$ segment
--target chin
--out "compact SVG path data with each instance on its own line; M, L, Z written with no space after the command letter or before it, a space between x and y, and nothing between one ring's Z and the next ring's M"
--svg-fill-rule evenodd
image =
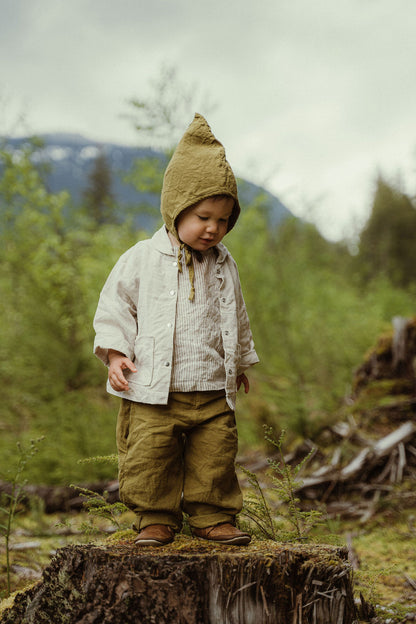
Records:
M214 241L210 241L205 243L203 242L198 242L196 246L194 247L200 250L208 249L215 246L217 243Z

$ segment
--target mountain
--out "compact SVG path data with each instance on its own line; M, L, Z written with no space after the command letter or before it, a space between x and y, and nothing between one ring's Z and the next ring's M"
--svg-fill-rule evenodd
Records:
M133 215L135 224L145 229L153 229L156 221L160 218L159 207L159 195L141 192L123 179L132 168L136 159L157 158L164 162L166 158L163 153L147 148L130 147L112 143L99 143L75 134L58 133L40 135L43 147L35 152L34 157L38 164L47 164L46 185L51 192L66 190L70 193L74 204L80 201L88 184L88 178L95 160L100 153L104 153L112 174L112 192L121 213ZM240 202L243 209L257 197L262 195L262 204L268 206L270 223L273 227L287 217L292 215L279 199L264 189L241 178L238 182ZM30 143L31 137L7 138L6 149L15 151ZM139 211L135 214L133 208L145 204L152 206L155 210L145 213Z

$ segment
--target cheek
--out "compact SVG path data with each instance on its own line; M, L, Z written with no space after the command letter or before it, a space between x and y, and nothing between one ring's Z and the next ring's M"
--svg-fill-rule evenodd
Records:
M183 223L181 222L177 224L177 230L179 235L185 234L186 236L187 228L186 222Z
M228 225L229 224L225 223L220 226L220 230L221 236L225 236L228 230Z
M191 223L188 221L184 221L186 222L180 223L178 224L177 228L178 234L181 239L186 238L193 235L196 229L196 225L195 223Z
M180 223L176 225L176 227L179 237L181 237L183 233L183 228L182 223L181 225Z

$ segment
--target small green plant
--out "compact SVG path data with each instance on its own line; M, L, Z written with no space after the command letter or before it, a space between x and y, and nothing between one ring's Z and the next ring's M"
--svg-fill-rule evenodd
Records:
M299 505L300 500L296 495L296 490L302 485L302 481L297 478L300 471L310 459L314 452L313 448L297 465L292 466L286 462L282 447L286 432L282 430L278 440L275 439L273 430L270 426L265 426L265 439L277 449L278 453L278 460L268 459L268 462L272 469L272 480L276 491L280 499L287 506L287 519L293 528L294 536L296 540L303 540L312 528L322 522L322 511L316 510L302 511Z
M306 539L308 534L312 528L322 523L322 511L316 510L302 511L299 504L300 500L296 495L296 491L303 482L297 477L300 471L312 456L313 450L297 464L293 466L286 462L282 446L286 433L283 429L277 440L271 427L264 425L264 437L271 445L277 449L277 459L267 459L272 471L273 492L283 504L286 511L281 514L290 525L292 530L281 534L285 539L301 541ZM260 529L263 538L276 540L279 530L270 505L256 475L246 469L242 468L243 472L247 475L249 483L252 488L252 493L247 496L244 502L243 514Z
M120 517L125 513L129 511L127 507L122 502L118 501L111 503L108 501L109 495L107 491L101 494L87 488L75 485L71 485L80 495L84 499L83 506L89 516L90 522L81 524L83 531L88 534L100 532L94 525L94 518L101 518L110 522L117 532L123 528L119 521ZM94 463L105 463L118 464L118 458L116 454L104 456L98 456L85 458L77 462L89 464Z
M84 500L83 505L91 519L96 518L101 518L110 522L117 531L122 529L119 518L129 510L122 502L118 501L111 503L108 500L108 492L100 494L89 489L78 486L72 485L70 486L76 489ZM97 532L91 521L89 524L85 523L82 526L83 530L87 533Z
M257 475L241 465L238 467L243 471L247 478L249 484L251 488L251 492L244 498L244 507L242 513L245 516L255 525L263 538L277 541L277 529L276 522L273 516L271 508L266 498L258 479Z
M37 440L31 440L28 448L26 448L19 442L16 443L18 456L17 463L15 470L11 477L5 481L10 484L10 492L5 492L2 497L2 506L0 506L0 533L5 540L6 562L6 576L7 582L6 597L10 596L11 590L11 573L10 550L10 539L13 527L13 523L18 511L18 506L26 481L22 478L27 462L38 452L38 443L44 439L39 437Z
M78 460L78 464L107 463L113 464L117 465L118 461L118 457L117 454L110 454L112 455L101 456L97 456L85 458Z

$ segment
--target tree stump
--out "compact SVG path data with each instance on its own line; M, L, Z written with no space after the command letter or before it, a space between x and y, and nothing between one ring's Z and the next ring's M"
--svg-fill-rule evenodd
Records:
M71 546L59 550L37 585L17 595L13 606L4 612L0 620L2 624L179 624L353 624L355 614L350 567L347 561L347 550L329 546L282 544L254 540L248 547L224 546L178 535L174 544L159 548L138 548L131 542L81 545Z

